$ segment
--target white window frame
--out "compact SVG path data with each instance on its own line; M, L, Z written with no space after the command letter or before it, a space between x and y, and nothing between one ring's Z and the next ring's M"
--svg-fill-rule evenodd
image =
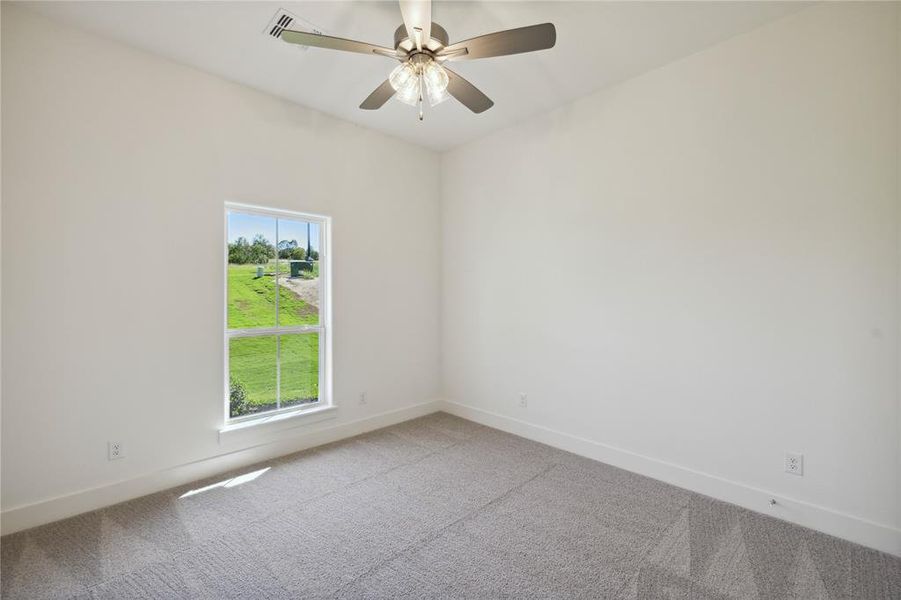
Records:
M226 202L224 214L223 274L224 306L223 316L224 344L223 413L225 426L294 413L317 412L332 405L331 338L331 256L330 250L331 218L327 216L295 211L269 208L233 202ZM260 328L228 329L228 226L230 213L237 213L315 223L319 225L319 321L319 325L279 326ZM319 333L319 401L298 406L291 406L233 418L230 414L229 349L231 339L272 335L299 334ZM279 353L277 349L276 360L276 379L277 398L281 395ZM276 324L277 320L279 294L276 292ZM280 262L276 260L276 280L278 275ZM278 243L278 225L276 220L276 246Z

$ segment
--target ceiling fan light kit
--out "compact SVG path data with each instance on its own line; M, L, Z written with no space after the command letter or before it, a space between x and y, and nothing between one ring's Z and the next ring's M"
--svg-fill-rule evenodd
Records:
M552 48L557 40L554 24L547 23L497 32L450 44L446 29L431 21L431 0L399 0L404 23L394 33L394 49L352 40L299 31L284 30L279 37L287 43L389 57L400 61L385 81L364 100L360 108L366 110L377 110L392 97L405 104L419 107L419 119L423 120L423 106L426 101L433 107L453 97L475 113L481 113L495 104L476 87L442 63L457 60L468 60L516 54Z
M446 70L436 61L424 53L418 53L396 67L389 76L389 81L395 92L395 98L408 105L419 106L420 110L420 119L423 118L422 108L423 96L428 99L429 105L433 107L449 98L447 91L449 80Z

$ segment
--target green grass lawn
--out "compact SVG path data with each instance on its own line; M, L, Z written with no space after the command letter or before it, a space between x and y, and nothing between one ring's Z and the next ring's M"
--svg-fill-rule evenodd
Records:
M244 387L249 407L243 414L275 409L277 400L276 349L280 342L281 387L280 400L282 407L318 400L319 354L319 334L306 334L291 334L231 339L229 348L230 376ZM256 265L228 265L228 328L271 327L275 325L275 278L271 275L256 278ZM279 285L279 320L281 325L318 324L318 310L300 299L291 291ZM274 274L274 264L270 264L266 271Z
M266 276L256 278L256 265L228 265L228 325L230 329L240 328L271 327L275 326L275 264L271 263L265 268ZM304 302L288 289L279 285L279 325L306 325L318 323L318 312L317 308ZM283 272L288 270L287 264L283 262L279 270ZM313 272L318 276L318 263Z

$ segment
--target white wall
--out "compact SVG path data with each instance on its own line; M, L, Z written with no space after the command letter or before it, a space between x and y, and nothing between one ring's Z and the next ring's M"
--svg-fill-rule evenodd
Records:
M286 436L316 440L314 432L435 399L438 389L439 278L438 157L433 153L51 21L4 2L2 10L3 339L2 392L2 501L3 513L69 493L126 480ZM334 326L334 396L339 408L336 420L278 435L242 437L240 444L220 445L216 434L222 422L224 202L230 200L333 216ZM106 441L123 440L127 459L107 462ZM395 174L402 163L406 184L399 190ZM356 397L366 389L369 403L360 407Z
M899 116L898 125L898 136L897 157L898 161L897 172L897 193L901 202L901 9L896 15L896 22L897 32L896 41L897 63L896 67L898 75L899 90L898 97L898 112ZM901 528L901 474L897 478L896 524ZM899 404L901 404L901 317L898 321L899 333L899 350L897 358L899 364L898 369L898 386ZM896 438L898 446L898 470L901 471L901 407L897 410L898 426L898 434ZM898 252L901 257L901 210L897 210L898 222ZM901 260L898 260L898 294L901 299Z
M899 362L898 31L894 4L827 4L809 9L449 153L442 158L443 290L443 381L447 399L465 406L457 412L539 436L601 444L608 452L679 483L735 499L737 488L777 496L792 506L883 531L882 547L901 554L899 499ZM783 473L783 452L802 451L806 458L804 478ZM777 511L778 516L812 524L802 515ZM518 407L518 392L528 392L528 408Z

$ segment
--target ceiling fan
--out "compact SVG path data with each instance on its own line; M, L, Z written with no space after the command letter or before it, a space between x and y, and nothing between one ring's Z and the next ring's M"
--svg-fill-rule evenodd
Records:
M279 37L288 43L388 57L400 62L387 79L368 96L359 107L365 110L379 109L393 96L402 102L419 108L419 119L423 120L423 102L425 98L431 107L453 97L475 113L481 113L493 106L494 102L468 81L443 65L447 61L477 59L522 53L552 48L556 41L556 31L552 22L491 33L451 44L446 29L431 21L431 0L399 0L403 23L394 32L394 49L363 42L299 31L284 30Z

